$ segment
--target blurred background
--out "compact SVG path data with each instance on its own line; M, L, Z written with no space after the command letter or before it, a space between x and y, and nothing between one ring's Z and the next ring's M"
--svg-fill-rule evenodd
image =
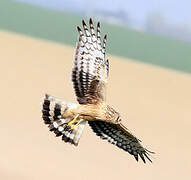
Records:
M191 166L191 134L190 130L191 124L191 23L191 2L187 0L154 0L131 1L121 0L116 1L102 0L91 1L83 0L0 0L0 57L1 67L0 71L1 93L1 116L0 139L1 143L0 158L0 179L52 179L65 178L85 180L92 179L113 179L126 178L141 179L189 179ZM95 22L100 21L102 35L108 34L107 49L110 65L110 75L107 93L109 103L121 113L124 124L140 139L146 148L156 153L150 158L154 161L145 165L141 161L137 163L129 154L98 138L87 125L78 148L62 142L60 138L55 137L42 122L40 108L40 98L46 93L75 102L76 101L70 77L74 50L78 34L76 30L77 25L81 26L81 19L88 20L89 16L93 18Z

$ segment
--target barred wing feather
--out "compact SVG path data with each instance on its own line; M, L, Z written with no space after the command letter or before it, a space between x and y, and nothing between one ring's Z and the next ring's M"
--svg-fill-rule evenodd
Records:
M128 152L135 157L135 158L138 162L139 155L145 164L146 162L145 157L150 161L152 162L148 155L150 154L148 153L153 153L144 148L140 143L140 140L139 140L127 130L127 128L121 124L115 124L109 123L102 121L89 121L88 123L94 132L103 139L104 139L122 149Z
M90 102L95 103L99 101L104 101L105 95L104 97L105 92L104 91L107 80L109 69L109 64L108 60L105 60L106 34L104 37L103 43L101 43L100 30L100 24L98 21L96 33L95 35L92 19L89 20L89 25L90 29L89 29L84 21L82 21L83 28L83 32L79 27L77 27L79 34L79 39L77 43L74 59L74 63L72 73L72 78L73 84L77 98L78 102L81 104L92 103ZM94 101L92 102L91 100L94 99Z

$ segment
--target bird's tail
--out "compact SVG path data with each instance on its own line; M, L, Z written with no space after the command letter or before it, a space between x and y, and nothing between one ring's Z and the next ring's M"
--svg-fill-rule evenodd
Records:
M57 138L58 136L62 136L62 140L66 142L68 142L77 146L78 144L84 128L86 124L86 121L83 121L73 129L71 130L68 123L74 118L72 117L64 117L64 115L70 111L72 109L76 108L77 106L77 104L76 104L59 99L49 95L45 94L45 95L42 101L42 117L44 121L44 123L48 125L50 131L52 131L56 134Z

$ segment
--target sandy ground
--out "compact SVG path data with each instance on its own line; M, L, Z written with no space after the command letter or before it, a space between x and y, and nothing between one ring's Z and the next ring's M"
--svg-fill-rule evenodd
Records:
M45 92L55 96L75 101L74 93L70 79L70 75L73 55L73 48L50 42L46 42L23 36L0 31L0 63L1 101L0 105L1 111L0 140L0 179L12 180L10 179L21 180L44 179L48 180L57 179L65 179L96 180L107 179L111 180L118 179L139 179L154 180L169 179L178 180L191 178L191 160L191 134L190 130L191 124L191 75L140 63L134 61L121 59L116 57L110 57L111 70L108 91L108 102L121 112L124 124L139 138L142 140L142 144L149 149L156 152L152 159L153 163L136 162L134 158L127 153L108 143L98 138L91 130L88 125L83 135L77 148L62 142L60 138L55 138L53 134L49 132L47 127L42 122L40 110L40 99Z

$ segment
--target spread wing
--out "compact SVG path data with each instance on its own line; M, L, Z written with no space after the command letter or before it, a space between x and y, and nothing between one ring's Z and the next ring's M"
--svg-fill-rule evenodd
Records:
M151 162L152 162L150 158L148 157L149 153L153 153L144 148L140 143L140 140L139 140L127 130L127 128L121 124L113 124L102 121L89 121L88 123L94 132L103 139L105 139L109 142L124 150L128 152L135 157L135 158L138 162L138 157L140 156L144 163L146 163L145 158L145 157Z
M72 79L74 88L77 98L78 102L81 104L93 103L95 104L100 101L105 101L105 88L107 81L109 69L109 62L105 59L106 41L106 35L104 36L103 43L101 42L100 31L100 24L98 21L97 26L96 33L95 35L92 19L89 19L89 30L83 19L82 23L83 27L83 32L78 26L77 28L79 33L79 37L76 48L74 59L74 63L72 73Z

